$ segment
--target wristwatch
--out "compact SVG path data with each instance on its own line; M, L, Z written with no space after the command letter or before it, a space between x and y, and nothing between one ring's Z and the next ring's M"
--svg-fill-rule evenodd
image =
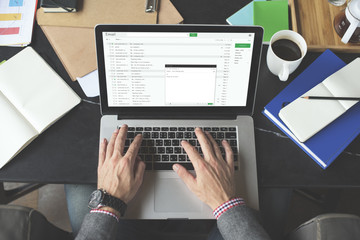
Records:
M126 210L127 206L127 204L120 199L117 198L112 196L102 189L96 189L90 196L88 207L92 209L97 209L101 207L106 206L110 207L116 210L120 213L121 216L123 216Z

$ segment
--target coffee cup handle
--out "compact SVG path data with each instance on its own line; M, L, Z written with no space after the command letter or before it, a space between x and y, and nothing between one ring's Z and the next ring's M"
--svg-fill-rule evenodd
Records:
M286 81L288 79L289 75L289 68L288 64L283 64L283 67L281 71L278 76L281 81Z
M347 44L350 39L355 31L359 23L359 21L351 23L347 30L343 36L341 40L343 43Z

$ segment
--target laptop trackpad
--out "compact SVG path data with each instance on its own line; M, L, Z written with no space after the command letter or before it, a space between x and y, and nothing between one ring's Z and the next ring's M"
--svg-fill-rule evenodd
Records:
M182 181L181 179L173 178L160 178L155 185L155 211L158 212L202 212L202 204L200 200L192 193Z

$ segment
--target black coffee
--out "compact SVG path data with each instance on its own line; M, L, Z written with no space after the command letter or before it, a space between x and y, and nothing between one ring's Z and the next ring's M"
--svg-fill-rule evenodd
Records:
M298 45L292 41L287 39L281 39L276 41L271 45L271 46L275 54L280 58L287 61L294 61L300 59L302 55L301 51Z

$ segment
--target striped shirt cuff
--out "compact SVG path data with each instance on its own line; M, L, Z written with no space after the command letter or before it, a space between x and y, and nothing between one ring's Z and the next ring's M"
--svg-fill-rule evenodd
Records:
M108 215L114 217L117 221L118 222L119 222L119 218L113 213L105 210L95 209L93 209L89 212L92 213L99 213Z
M224 203L215 209L213 212L214 217L217 219L225 212L230 209L236 206L240 205L244 205L245 203L245 201L241 198L234 198Z

